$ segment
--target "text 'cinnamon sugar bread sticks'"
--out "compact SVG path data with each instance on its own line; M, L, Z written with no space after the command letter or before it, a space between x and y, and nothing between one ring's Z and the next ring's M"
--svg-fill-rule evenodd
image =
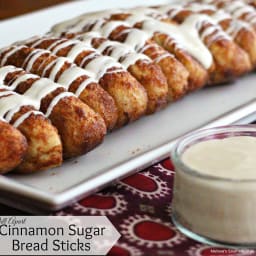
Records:
M156 70L158 77L150 82L147 78L150 74L146 74L147 69L142 71L146 72L141 75L144 79L140 79L140 75L134 76L134 73L129 74L129 66L139 60L134 54L131 61L127 59L120 63L114 58L107 56L103 56L100 52L93 48L91 44L77 40L75 40L46 36L44 37L35 37L22 42L31 47L47 49L52 51L57 55L67 57L81 67L96 74L100 84L112 95L118 105L119 109L131 116L135 116L136 108L143 110L145 103L144 89L141 88L141 84L145 88L148 98L147 113L152 113L166 106L168 99L168 87L166 79L160 70ZM141 63L140 67L148 64L149 58L144 58L147 64Z
M5 66L0 69L0 84L4 84L11 90L24 95L37 103L36 108L42 111L50 119L52 123L57 129L60 135L63 147L63 152L64 158L68 158L81 155L91 150L103 141L106 130L104 122L99 115L92 110L71 93L66 91L63 87L46 78L40 78L39 76L27 73L23 69L12 66Z
M75 40L62 39L54 37L44 37L33 40L33 38L22 43L34 48L39 48L49 50L58 56L65 57L87 71L90 72L99 83L114 99L118 109L118 124L122 125L129 122L136 120L143 115L146 111L148 100L146 92L142 85L128 72L126 71L124 67L113 58L101 55L98 51L91 47L88 47L85 43ZM163 104L166 105L167 101L167 87Z
M57 130L43 114L43 113L36 110L36 102L33 101L26 97L4 88L4 86L0 86L0 117L4 119L20 131L25 137L28 143L28 147L21 163L16 167L15 171L24 173L37 171L47 169L61 165L62 161L62 145Z
M0 119L0 146L1 150L0 159L0 174L4 174L12 170L20 164L25 156L27 151L27 142L26 138L22 135L20 131L12 126L6 122L1 118Z

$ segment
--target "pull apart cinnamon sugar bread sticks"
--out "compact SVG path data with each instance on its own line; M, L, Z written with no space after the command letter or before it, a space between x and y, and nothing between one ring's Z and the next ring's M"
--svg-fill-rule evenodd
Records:
M255 9L256 7L256 1L254 0L245 0L246 3L254 7Z
M159 6L112 10L82 15L55 25L48 34L17 42L0 50L0 145L3 152L0 158L0 173L6 173L12 170L23 173L34 172L61 165L63 159L82 155L93 149L102 142L106 133L138 119L145 114L151 114L166 107L168 103L177 101L189 93L208 85L216 85L230 82L256 68L256 8L255 1L249 0L194 0Z
M23 43L31 47L49 50L58 56L65 57L79 66L92 74L99 83L114 99L118 109L119 118L117 126L122 126L122 125L135 120L142 116L146 111L148 100L146 92L142 85L128 72L126 71L124 67L113 58L101 55L98 51L91 47L88 47L85 43L75 40L62 39L54 37L31 38ZM158 101L159 107L164 107L167 103L167 96L168 90L167 85ZM153 107L150 101L148 108L153 108Z
M249 4L246 3L246 1L238 0L215 0L217 1L209 0L198 0L196 1L191 1L193 4L194 2L198 3L211 5L230 14L235 20L240 20L252 26L256 32L256 11L254 7Z
M39 49L23 46L19 46L14 50L10 50L11 54L7 52L5 56L3 58L6 64L10 64L18 66L22 66L28 71L51 79L61 84L72 91L75 89L75 93L79 95L80 93L80 98L90 106L91 106L104 117L106 122L109 116L114 120L116 113L116 106L118 117L114 127L120 127L129 122L136 120L145 113L147 105L147 96L143 87L133 78L132 82L128 81L133 77L125 77L123 73L121 77L113 75L120 72L120 66L113 66L106 78L102 77L101 82L109 93L107 93L104 89L100 89L114 102L109 102L109 100L98 102L97 99L97 90L90 91L92 95L88 95L89 99L81 97L87 90L88 83L95 82L98 74L92 73L91 71L85 70L77 66L67 58L63 57L58 57L47 50ZM91 67L96 69L99 68L99 73L105 68L99 63L94 63ZM114 100L110 94L114 95L115 99ZM113 127L108 127L110 131ZM106 61L104 65L109 64Z
M20 131L26 138L28 146L22 161L16 168L15 171L24 173L37 171L47 169L61 165L62 161L62 145L57 130L43 114L43 113L36 110L38 104L25 96L20 95L12 91L7 90L4 86L0 86L0 116ZM12 161L12 159L6 161Z
M168 101L168 86L165 78L161 71L154 66L149 71L147 68L150 60L145 56L139 64L139 71L130 74L126 69L132 64L138 61L141 57L133 54L132 59L127 59L119 63L113 58L108 56L104 56L98 51L93 48L92 45L87 43L76 40L52 37L35 37L23 42L30 47L46 49L50 50L57 55L68 58L79 66L91 72L96 73L97 79L102 86L107 90L114 99L120 111L127 113L130 116L136 117L135 112L142 112L145 107L145 93L141 86L142 84L146 90L148 98L147 113L153 113L156 111L165 107ZM158 76L152 81L148 77L152 77L150 72ZM133 76L139 72L140 74ZM120 115L124 115L121 112Z
M27 73L23 69L12 66L5 66L0 68L0 84L5 85L9 89L24 95L32 101L35 101L37 105L36 108L41 111L50 119L52 123L57 129L60 135L63 147L63 154L64 158L68 158L81 155L89 151L102 142L106 131L105 125L103 119L71 93L66 91L63 87L46 78L40 78L39 76Z
M158 9L162 12L167 15L168 18L166 22L174 21L183 26L187 24L194 24L199 34L200 38L204 44L209 50L213 57L214 61L214 68L210 72L210 79L213 84L226 82L247 73L252 70L252 66L248 54L234 42L232 38L212 19L208 16L200 14L195 13L192 11L182 7L173 6L163 6Z
M25 157L27 150L27 141L25 137L21 133L19 130L15 128L11 125L4 121L4 119L0 118L0 146L1 150L0 159L0 174L4 174L10 171L16 167L22 162L24 157Z
M186 4L185 3L183 11L197 13L205 14L210 16L215 22L219 24L222 28L234 41L237 44L249 55L252 66L255 68L256 64L256 33L251 25L240 20L235 19L228 13L223 10L218 9L212 5L193 2L190 2ZM177 19L179 14L177 12Z
M156 9L150 8L138 8L130 10L117 10L106 12L102 12L81 17L67 23L69 25L62 24L52 29L55 31L64 31L62 34L72 35L72 33L78 33L82 30L100 30L102 34L116 40L127 42L135 47L144 43L141 35L138 41L139 33L134 30L130 30L127 26L128 24L146 32L147 36L151 36L156 42L174 54L177 59L181 60L177 53L186 51L205 67L208 71L210 79L209 84L217 84L227 82L252 70L252 66L248 54L236 44L228 34L209 17L205 15L201 15L185 9L180 5L167 5ZM65 26L71 28L65 33ZM122 20L114 22L112 20Z
M187 42L192 41L196 41L194 36L187 37L193 33L193 29L197 30L198 36L196 44L200 47L205 50L205 57L206 55L206 49L212 57L212 64L208 71L210 79L209 84L215 84L227 82L250 71L252 68L247 54L233 42L233 40L217 25L208 17L204 15L196 14L191 11L186 10L180 6L173 6L169 5L161 7L157 10L149 8L138 8L129 12L125 11L124 13L116 13L110 16L110 19L123 20L127 22L131 25L145 31L150 31L150 34L153 34L157 42L170 51L175 51L175 47L181 47L182 43L200 62L200 56L195 51L194 46L189 46ZM164 35L168 35L169 39L163 41ZM175 14L172 15L172 10Z
M12 65L23 68L28 72L47 78L62 85L67 90L73 93L103 118L108 129L110 130L115 127L118 116L117 108L113 98L90 76L90 73L78 67L66 58L59 58L49 51L31 48L23 45L19 46L11 46L1 50L0 57L0 66ZM91 112L92 116L96 117L94 112ZM97 115L97 120L98 118L100 123L101 121Z
M189 72L188 85L188 91L192 91L201 88L207 83L208 77L207 70L193 57L184 49L176 48L174 52L171 52L168 48L169 53L168 55L156 39L155 34L151 34L133 27L128 24L127 22L121 21L108 20L104 18L98 18L99 14L104 17L105 13L98 14L87 17L79 18L57 25L52 29L52 33L68 37L73 37L84 32L95 31L99 32L102 36L111 40L120 42L128 45L140 53L142 53L153 59L161 60L166 66L164 73L167 74L171 70L172 75L175 71L173 70L179 70L179 73L183 71L185 66L187 72ZM166 43L169 38L167 34L157 33L157 37L161 37Z
M127 69L147 90L149 101L157 102L157 98L162 94L166 87L165 83L167 82L168 90L168 101L175 101L182 97L187 93L188 88L188 73L184 66L175 59L171 54L155 45L152 45L151 50L148 55L136 52L133 48L119 42L109 40L101 36L100 33L94 31L80 34L76 36L76 38L97 49L104 55L110 56L114 58L127 68Z

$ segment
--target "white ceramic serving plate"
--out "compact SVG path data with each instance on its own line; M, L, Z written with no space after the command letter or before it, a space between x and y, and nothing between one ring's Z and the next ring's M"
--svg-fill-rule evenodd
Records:
M52 210L58 210L87 195L91 194L116 181L168 156L174 141L181 135L198 128L239 123L246 123L255 119L256 103L256 74L251 74L239 80L235 84L204 89L188 96L176 103L169 106L164 110L154 115L145 117L138 121L108 135L103 144L85 156L67 161L59 168L31 175L17 175L13 174L0 177L0 202L24 210L35 213ZM27 38L33 35L46 33L53 24L75 16L81 13L117 7L133 7L139 5L147 5L167 3L171 0L118 0L109 0L105 1L99 0L88 0L84 1L77 1L20 17L0 22L0 47L5 46L15 41Z

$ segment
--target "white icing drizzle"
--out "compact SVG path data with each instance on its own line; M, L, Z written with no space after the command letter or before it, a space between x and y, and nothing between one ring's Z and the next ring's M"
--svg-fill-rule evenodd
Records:
M25 96L18 95L18 94L12 91L6 91L1 91L0 94L0 117L4 118L5 114L6 115L5 120L8 122L10 122L15 114L24 106L31 106L36 107L37 105L38 104L34 101Z
M78 55L82 53L84 51L95 51L95 49L89 47L85 44L83 42L70 40L71 41L73 41L74 45L71 49L67 56L71 61L74 61Z
M2 67L0 69L0 83L2 87L2 84L4 84L4 81L8 73L14 72L15 71L22 70L10 65Z
M75 42L72 40L57 40L57 41L51 44L48 48L48 50L49 50L54 54L55 54L60 50L64 48L68 47L74 44Z
M14 122L13 127L17 128L18 127L28 118L33 114L35 115L39 115L44 116L43 113L42 113L38 111L33 110L29 111L23 115L21 116Z
M26 96L34 100L40 104L42 99L54 91L58 88L61 87L54 83L50 80L46 78L41 78L34 82L31 86L24 94ZM38 110L40 107L39 105Z
M72 45L70 50L67 55L67 58L74 62L75 58L84 51L91 51L91 53L84 57L80 65L82 68L86 61L90 60L88 64L84 67L91 73L90 75L98 81L103 75L107 73L109 68L119 68L114 71L119 72L124 71L122 65L117 62L112 58L101 55L98 51L84 43L78 40L67 40L59 44L54 48L51 47L51 44L47 49L51 48L54 53L56 53L61 50ZM63 57L58 59L51 72L50 79L54 79L57 73L67 59Z
M124 70L121 64L115 61L113 61L113 58L105 56L98 56L98 57L93 59L87 64L85 68L95 74L95 78L98 80L105 74L107 73L108 69L113 68L118 68L111 73L124 72Z
M175 43L177 48L180 48L185 50L198 60L205 68L209 68L213 62L212 55L205 45L203 43L200 38L198 31L198 24L206 19L207 15L195 14L196 15L191 15L179 26L169 24L151 19L142 20L144 19L142 18L139 19L144 22L142 29L152 36L155 31L159 31L168 35L173 39ZM134 32L132 32L127 38L134 42ZM139 17L136 18L138 21Z
M0 65L3 66L4 66L8 58L12 55L17 51L25 47L23 46L17 46L19 47L15 47L8 52L4 54L3 59L2 57L1 63ZM7 50L5 49L1 50L3 51Z
M109 21L102 25L100 29L101 31L101 35L102 33L103 37L109 37L112 31L118 27L121 26L129 26L129 24L125 22L121 21ZM98 29L97 23L99 22L97 22L93 29L94 30L98 31L99 27Z
M60 94L55 97L51 102L49 106L45 115L47 116L45 117L49 117L53 109L58 103L60 100L66 97L74 97L74 94L70 92L64 92Z
M223 9L229 13L236 19L238 19L245 15L243 19L253 25L256 23L256 14L255 10L252 6L248 5L241 1L234 1L228 2L222 1L220 2L224 4ZM209 0L204 0L204 2L209 3L214 5L217 4L215 1Z
M238 18L247 13L254 12L254 11L253 7L246 5L242 2L238 1L233 1L232 3L226 4L224 9L228 11L229 12L231 12L234 18Z
M85 63L89 60L93 59L99 55L97 52L94 51L92 52L86 56L85 56L80 64L81 67L84 67Z
M143 22L142 31L134 28L129 28L122 31L119 35L123 34L127 34L125 42L127 44L134 48L136 51L140 51L144 47L147 40L152 37L155 32L158 31L166 34L175 39L176 47L180 47L188 52L200 62L202 63L205 68L209 68L211 65L213 60L211 54L207 48L203 43L200 38L198 32L198 22L202 20L202 17L208 17L205 15L192 15L185 20L182 25L177 25L169 24L159 21L153 19L144 15L141 8L135 15L131 15L128 20L130 22L116 21L111 21L107 22L100 27L97 25L97 29L104 37L108 37L113 30L121 25L127 26L127 23ZM218 39L220 36L224 37L224 33L218 35ZM92 31L97 30L93 26ZM85 24L84 20L83 22L84 26ZM100 21L95 21L98 22L103 23ZM228 37L225 33L226 38Z
M61 84L67 89L68 89L73 82L78 78L87 75L85 76L89 76L86 74L89 72L85 72L85 70L74 65L74 66L71 67L63 72L59 78L57 82ZM89 77L92 77L92 75L91 73Z
M232 19L231 15L223 10L217 10L213 15L212 13L211 17L215 22L219 23L223 21L223 20Z
M51 51L53 50L51 49L54 49L56 45L60 44L58 43L66 42L66 41L65 37L64 39L58 40L51 44L49 48L48 46L48 50ZM45 40L45 38L43 38L34 44L33 45L32 47L35 47Z
M194 12L199 12L207 10L215 11L217 10L215 6L209 4L205 4L197 3L191 2L193 3L189 3L184 7L187 9Z
M158 56L158 57L154 59L154 62L158 63L165 58L167 58L171 56L169 53L164 53L166 54L162 54Z
M169 15L167 16L172 19L173 18L184 8L180 5L165 5L160 7L157 9L161 12L163 12Z
M56 76L57 74L66 62L68 61L67 58L63 57L60 57L58 58L54 61L52 65L49 65L49 67L46 66L45 68L42 76L44 76L48 69L51 68L52 68L50 74L49 73L49 78L54 81L55 81Z
M148 40L152 37L154 32L148 30L147 33L144 31L138 30L140 29L130 28L132 29L127 29L122 31L120 35L123 34L127 33L127 38L126 36L125 43L127 44L136 50L136 51L141 52L141 50L145 45L147 41Z
M256 13L254 12L253 12L246 14L245 19L245 21L246 21L253 25L256 23Z
M91 46L92 44L92 40L95 38L101 38L102 36L99 31L89 31L91 32L87 32L77 35L76 37L77 39L82 41L88 45Z
M15 91L16 87L21 83L29 79L34 78L38 78L38 76L31 74L24 74L20 76L13 82L12 82L11 86L7 87L10 89L8 90L12 90Z
M147 61L151 60L145 55L135 52L133 48L127 45L118 42L107 40L106 40L98 46L97 50L102 53L107 49L108 49L106 53L103 53L115 59L122 64L122 66L126 69L130 66L134 64L139 60ZM92 46L92 39L101 37L99 33L95 32L89 32L78 36L77 39L81 40L87 44L87 45Z
M8 110L11 105L13 109L9 111L6 117L6 120L9 121L11 120L14 114L18 112L21 106L26 105L32 105L36 110L40 109L42 99L54 91L58 88L63 87L53 82L49 79L45 78L41 78L38 76L31 74L23 74L14 81L11 86L6 88L13 90L21 83L31 78L40 78L33 82L30 88L21 96L17 94L12 91L5 91L0 93L0 97L11 94L14 101L13 105L9 102L10 98L4 100L7 101L6 107ZM57 103L64 97L69 96L75 96L71 93L67 93L65 92L60 94L53 98L47 110L47 116L51 115L52 110ZM10 66L0 68L1 79L4 80L6 75L10 72L14 72L21 69ZM5 109L1 110L6 113ZM23 119L19 119L19 123ZM1 109L1 104L0 107Z
M236 20L232 20L232 21L229 26L227 30L225 31L235 39L238 34L242 29L246 29L247 31L251 29L250 25L242 21Z
M95 83L95 80L92 78L90 78L82 82L82 84L80 84L75 93L75 94L78 98L80 95L87 86L92 83Z
M145 46L146 41L153 36L154 32L158 31L166 34L173 38L176 44L176 46L188 52L200 62L202 63L205 68L209 68L211 65L213 60L211 54L207 48L202 42L198 33L198 22L201 22L202 17L193 15L188 18L180 25L169 24L155 20L145 15L143 8L138 9L140 10L135 10L135 14L129 17L126 22L122 21L104 21L104 19L86 21L85 17L77 23L72 27L72 31L81 31L82 28L88 25L94 24L91 30L93 31L97 31L104 37L109 37L112 31L121 25L126 26L132 25L137 22L143 22L142 31L133 28L123 30L120 35L126 33L127 33L127 37L125 43L129 45L138 51ZM215 40L220 37L228 39L228 36L220 30L216 30L218 31L218 36L211 37ZM108 14L101 13L98 17L106 17ZM181 7L171 6L175 8L179 11ZM150 10L151 13L157 13L157 11ZM65 25L60 28L64 29ZM87 16L92 19L92 16ZM220 31L223 33L220 36ZM169 10L170 6L168 6ZM165 7L166 11L167 7Z
M36 49L32 51L31 52L27 57L23 63L24 63L24 66L26 63L26 67L24 67L27 71L31 71L32 68L36 60L42 55L46 53L50 53L49 51L45 51L40 49Z

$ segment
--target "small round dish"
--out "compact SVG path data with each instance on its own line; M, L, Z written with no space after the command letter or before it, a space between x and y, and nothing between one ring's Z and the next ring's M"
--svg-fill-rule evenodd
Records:
M232 178L232 172L229 177L220 177L207 174L192 168L185 164L182 158L184 152L193 146L201 142L212 140L220 140L232 137L239 136L256 137L256 126L252 125L234 125L200 130L190 133L179 140L174 147L171 156L175 169L173 204L172 220L180 231L192 239L208 244L236 248L256 248L256 227L255 223L256 209L256 179L247 178L239 179Z

